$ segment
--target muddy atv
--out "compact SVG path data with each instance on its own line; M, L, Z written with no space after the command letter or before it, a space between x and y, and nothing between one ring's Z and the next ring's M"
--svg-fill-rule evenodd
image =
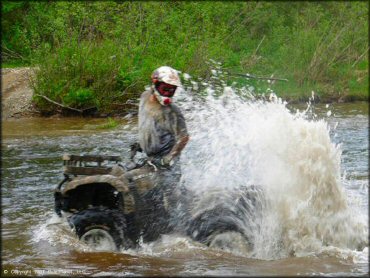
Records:
M133 170L121 166L121 160L120 156L86 155L82 156L74 155L64 155L63 159L64 167L64 179L55 189L55 212L61 217L66 217L69 224L80 239L96 250L121 250L135 247L140 241L147 242L155 240L162 235L175 230L209 246L224 247L235 243L225 240L232 234L232 238L240 238L239 242L245 242L245 249L251 249L253 244L253 235L250 230L258 226L258 220L263 207L261 193L258 187L250 186L230 195L223 192L208 192L208 197L199 199L190 191L180 187L176 184L172 185L157 179L157 172L149 168L153 167L150 163Z
M159 235L169 231L168 203L162 186L156 186L153 182L153 173L147 170L148 165L135 170L135 175L131 175L119 164L121 160L120 156L87 155L82 156L76 155L63 155L64 179L55 189L54 195L55 199L55 211L59 217L65 216L69 224L80 239L96 249L103 248L108 250L133 248L140 240L147 241L155 240Z

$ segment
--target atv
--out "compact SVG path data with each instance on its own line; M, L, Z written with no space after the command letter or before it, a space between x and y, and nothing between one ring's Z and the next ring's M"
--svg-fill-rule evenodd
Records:
M246 228L245 221L247 215L248 221L254 220L250 217L256 209L261 210L261 206L257 202L260 198L255 197L260 193L253 186L228 199L233 201L228 206L223 199L221 203L213 202L197 202L194 193L176 184L168 184L159 178L161 171L153 170L154 165L147 161L139 166L122 165L120 156L92 155L71 155L67 154L63 156L64 178L57 186L54 191L55 211L59 217L66 217L69 224L80 240L97 250L122 250L136 247L140 241L147 242L156 240L160 235L174 231L182 231L193 239L208 245L217 245L220 235L231 232L240 234L250 246L251 238Z
M122 161L119 156L90 155L63 155L64 171L64 180L58 184L54 191L55 211L58 216L66 216L69 224L81 240L96 248L103 244L109 248L117 249L134 247L142 236L144 241L154 240L161 234L167 232L169 227L167 215L168 211L164 197L163 187L156 186L152 181L155 174L148 170L149 164L135 170L135 175L127 174L127 170L118 163Z

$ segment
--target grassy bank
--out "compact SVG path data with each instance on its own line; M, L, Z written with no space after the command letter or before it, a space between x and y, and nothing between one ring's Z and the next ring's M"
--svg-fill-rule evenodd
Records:
M278 81L273 84L265 82L232 76L227 77L229 83L236 82L240 85L255 86L261 94L269 87L279 96L292 101L307 101L313 90L318 99L325 101L337 101L368 100L368 4L364 2L166 2L128 2L114 1L92 2L62 2L58 1L38 2L3 2L2 7L3 16L2 20L3 36L2 41L3 63L19 63L40 67L33 84L36 94L34 100L39 108L46 113L53 113L55 108L46 98L66 106L81 110L96 107L100 112L127 109L126 101L137 98L147 84L152 70L161 65L169 65L196 78L207 79L212 73L207 62L211 59L221 62L223 69L231 73L247 73L263 76L272 76L286 78L287 82Z

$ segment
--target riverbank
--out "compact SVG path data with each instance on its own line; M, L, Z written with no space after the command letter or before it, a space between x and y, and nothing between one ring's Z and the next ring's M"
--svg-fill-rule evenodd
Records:
M7 68L1 69L1 84L2 106L2 119L13 118L31 117L40 116L40 114L34 106L32 102L33 91L30 84L30 79L32 76L32 68L28 67L23 67L19 68Z
M5 68L1 69L2 75L2 87L1 91L2 95L2 119L40 117L46 116L40 113L32 101L33 95L33 90L31 84L31 79L33 75L33 68L29 67L21 67L17 68ZM335 95L322 98L317 97L314 99L315 103L344 103L356 101L356 98L348 97L344 94L339 94ZM305 97L298 97L297 95L289 97L282 97L290 103L305 103L309 100ZM124 116L121 111L116 110L109 114L103 113L105 114L94 113L88 116L98 117L117 116ZM66 114L61 113L56 110L54 114L48 115L54 117L64 117ZM79 116L78 114L74 114L74 116Z

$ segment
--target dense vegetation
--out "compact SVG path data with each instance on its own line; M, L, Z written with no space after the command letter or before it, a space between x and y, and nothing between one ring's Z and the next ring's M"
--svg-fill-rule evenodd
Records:
M209 64L205 63L211 59L222 62L223 69L233 73L250 73L256 75L283 77L290 81L268 84L279 95L290 100L307 100L313 89L320 99L368 100L368 1L360 2L197 2L180 1L152 2L104 1L100 2L24 1L12 2L2 1L2 65L30 65L39 67L34 84L36 104L45 112L56 110L54 106L39 94L63 105L79 109L96 107L101 111L123 108L127 100L136 99L147 84L152 70L161 65L169 65L194 77L207 78L210 74ZM256 85L257 81L229 75L229 82L236 81L242 85L249 84ZM257 87L264 91L268 83L260 81Z

